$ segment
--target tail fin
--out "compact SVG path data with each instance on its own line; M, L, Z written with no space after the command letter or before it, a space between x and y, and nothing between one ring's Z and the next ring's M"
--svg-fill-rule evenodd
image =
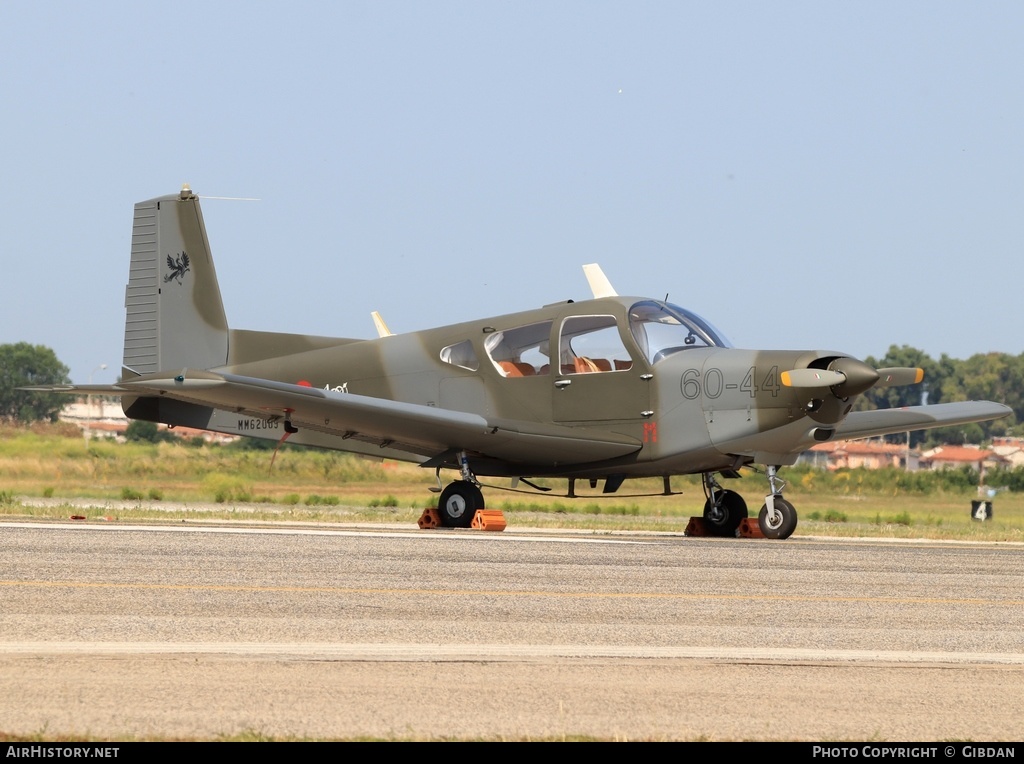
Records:
M198 198L186 184L179 193L135 204L129 279L125 298L126 316L123 366L125 376L189 367L207 369L225 365L228 353L228 327Z

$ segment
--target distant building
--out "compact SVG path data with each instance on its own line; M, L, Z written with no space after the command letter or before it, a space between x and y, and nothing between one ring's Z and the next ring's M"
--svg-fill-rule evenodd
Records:
M848 468L859 468L876 469L886 467L914 470L918 469L918 451L909 449L904 445L887 443L880 440L856 440L854 441L837 441L818 444L802 454L797 463L810 465L825 469L834 470Z
M1024 466L1024 438L1004 436L993 438L992 449L996 454L1007 460L1008 466L1012 468L1022 466Z
M59 420L77 425L88 433L98 437L112 437L122 441L129 422L124 414L119 401L111 401L98 396L89 396L65 405L58 415Z
M969 445L944 445L922 453L920 459L920 468L934 470L956 468L966 466L976 470L982 477L987 469L998 467L1004 467L1010 464L1009 460L992 450L983 449L979 446Z
M78 425L86 433L86 437L111 437L122 442L130 420L124 414L119 400L114 402L96 395L88 398L79 399L65 406L58 415L59 420ZM208 442L229 443L239 439L238 437L180 426L171 428L159 423L158 428L162 430L168 430L173 434L184 439L201 437Z

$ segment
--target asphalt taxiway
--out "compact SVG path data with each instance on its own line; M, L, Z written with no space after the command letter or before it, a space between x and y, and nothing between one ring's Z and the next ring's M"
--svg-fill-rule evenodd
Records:
M0 733L209 739L248 731L275 738L494 739L594 738L641 740L1020 740L1024 735L1019 706L1024 669L1024 546L1012 544L792 538L784 542L688 538L671 534L433 531L398 528L169 524L152 525L3 522L0 536Z

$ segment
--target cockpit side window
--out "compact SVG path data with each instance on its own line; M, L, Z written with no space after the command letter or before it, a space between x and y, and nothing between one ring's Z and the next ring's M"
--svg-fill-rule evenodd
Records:
M564 374L623 371L632 367L632 360L620 337L615 317L608 315L574 316L564 320L560 331L559 354L560 372Z
M442 361L468 370L475 371L479 368L479 364L477 356L470 340L466 340L455 344L447 346L440 351L440 357Z
M709 347L730 347L728 341L707 322L691 312L671 304L645 300L632 306L629 313L631 333L650 363L655 364L672 354L692 348Z
M520 377L550 374L549 344L552 321L547 321L494 332L488 335L484 343L486 351L491 361L501 374L506 377Z

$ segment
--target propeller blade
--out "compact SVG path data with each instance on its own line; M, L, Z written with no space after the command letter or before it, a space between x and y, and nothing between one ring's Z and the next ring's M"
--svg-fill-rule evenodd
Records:
M875 386L882 387L902 386L920 383L924 377L924 371L922 368L906 367L893 367L889 368L878 369L879 379Z
M794 388L828 388L846 381L846 376L836 371L808 368L802 368L781 372L780 378L783 385Z

